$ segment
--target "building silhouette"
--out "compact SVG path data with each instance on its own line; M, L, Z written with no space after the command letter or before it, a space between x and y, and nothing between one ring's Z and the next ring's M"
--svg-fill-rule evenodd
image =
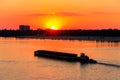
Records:
M19 28L20 31L25 31L30 30L30 26L28 25L20 25Z

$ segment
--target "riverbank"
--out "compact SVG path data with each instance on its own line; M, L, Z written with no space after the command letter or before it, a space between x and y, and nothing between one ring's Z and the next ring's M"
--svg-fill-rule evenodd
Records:
M108 37L94 36L18 36L15 38L29 38L42 39L51 39L64 40L90 40L103 41L110 41L119 42L120 41L120 37Z

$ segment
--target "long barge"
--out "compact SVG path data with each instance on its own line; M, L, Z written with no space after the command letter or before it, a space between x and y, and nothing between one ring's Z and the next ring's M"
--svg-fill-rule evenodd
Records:
M36 56L49 58L62 60L69 61L74 61L84 63L97 63L97 61L92 59L88 59L90 58L83 53L81 53L81 56L79 56L76 54L72 53L58 52L54 51L42 50L38 50L34 52L35 57Z

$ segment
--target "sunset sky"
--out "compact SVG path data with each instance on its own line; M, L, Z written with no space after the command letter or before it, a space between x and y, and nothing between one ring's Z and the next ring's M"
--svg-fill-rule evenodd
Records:
M106 29L110 28L115 29L120 29L120 0L0 0L0 29L5 29L3 28L12 29L18 29L18 26L21 24L30 25L32 29L35 29L40 28L44 29L52 27L52 28L56 27L56 29L101 29L105 28Z

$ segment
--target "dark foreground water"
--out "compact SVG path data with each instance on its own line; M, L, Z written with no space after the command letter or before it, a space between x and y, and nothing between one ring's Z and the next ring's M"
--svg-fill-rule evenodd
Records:
M40 39L25 39L7 38L0 38L0 80L120 80L120 42L99 42L95 41L77 40L60 40ZM86 54L92 58L96 59L97 61L102 62L107 64L111 64L113 65L97 64L90 64L82 65L78 62L73 63L69 62L62 61L50 59L43 58L37 57L34 56L34 51L39 49L52 50L57 51L74 53L78 54L82 52L86 53Z

